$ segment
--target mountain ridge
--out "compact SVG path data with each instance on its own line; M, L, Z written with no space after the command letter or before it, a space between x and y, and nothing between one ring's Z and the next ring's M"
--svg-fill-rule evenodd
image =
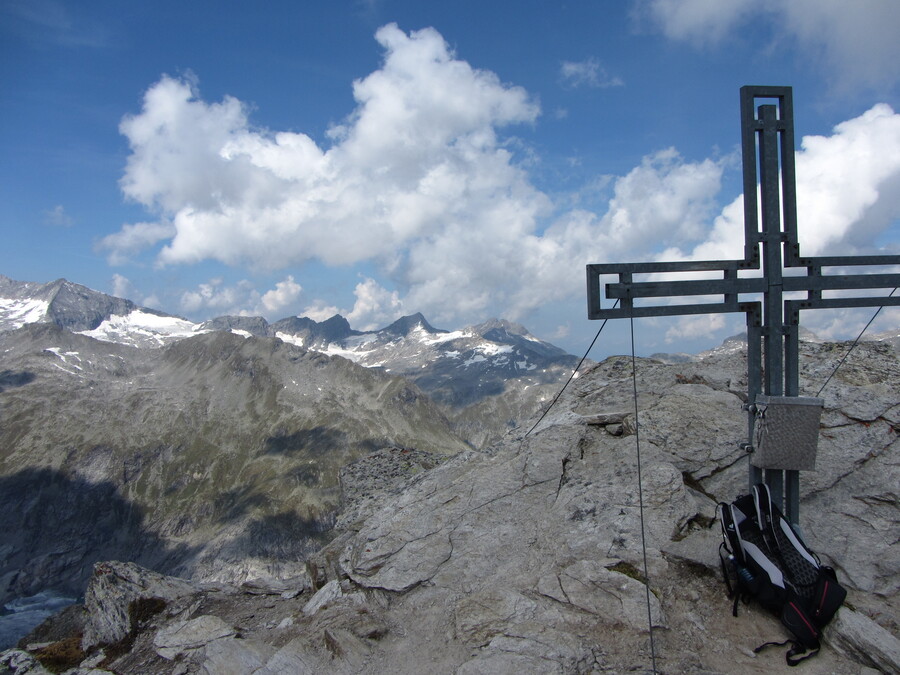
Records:
M295 335L309 335L315 343L340 341L351 337L376 333L387 333L403 338L418 327L431 334L447 334L454 331L435 328L421 312L401 316L383 328L362 331L353 329L346 318L338 313L321 322L306 316L289 316L271 322L259 315L222 315L198 322L193 322L181 316L141 306L128 299L110 295L62 278L46 283L17 281L0 274L0 302L12 300L44 300L49 305L44 316L29 314L30 321L23 321L23 310L0 304L0 331L7 330L15 322L11 315L19 317L16 329L27 323L48 321L77 332L96 331L104 321L110 321L113 316L123 317L133 312L181 321L193 324L195 332L222 330L244 331L253 335L275 337L279 331ZM483 337L494 332L499 336L517 335L550 344L536 338L522 325L499 318L491 318L463 329ZM97 334L92 336L114 342L113 334ZM82 315L88 312L92 315L86 319Z
M260 316L221 316L198 323L176 316L138 306L131 301L113 297L61 279L47 284L17 282L3 276L0 280L0 331L19 328L30 322L48 322L104 342L123 344L145 349L157 349L205 333L223 331L254 338L275 338L284 342L405 377L431 396L456 426L457 431L477 447L499 437L555 394L557 388L570 374L578 360L561 349L530 334L524 326L497 317L453 332L435 327L419 312L398 318L380 330L354 330L347 319L338 313L321 322L308 317L287 317L271 323Z

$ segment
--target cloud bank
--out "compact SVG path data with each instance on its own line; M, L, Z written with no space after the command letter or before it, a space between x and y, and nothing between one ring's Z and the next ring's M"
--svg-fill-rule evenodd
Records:
M124 194L157 216L153 221L126 225L99 243L114 264L151 249L161 265L191 264L209 260L260 270L283 270L314 260L336 268L365 264L379 273L359 277L353 308L337 308L324 299L306 299L300 283L289 276L263 295L243 283L229 288L216 279L182 295L182 311L243 308L270 316L304 297L308 317L325 318L339 311L361 328L385 325L404 312L423 311L433 320L455 325L498 314L516 321L546 304L583 298L585 263L630 260L742 258L741 197L721 209L721 182L727 159L684 160L673 147L655 152L626 174L606 181L605 211L566 210L533 184L525 162L517 160L511 135L518 125L539 124L540 106L525 91L457 58L433 28L407 34L390 24L375 34L385 53L382 67L352 85L357 108L339 125L329 129L329 146L322 147L304 133L273 131L252 126L247 105L230 96L216 104L203 101L194 83L165 76L146 91L141 111L120 123L132 150L121 183ZM804 137L797 158L801 242L805 254L872 250L900 213L900 116L885 105L877 105L863 115L838 125L830 137ZM709 3L694 2L697 13L684 26L696 25L701 16L725 26L741 17L709 13Z
M900 25L900 3L893 0L798 0L683 0L637 0L636 14L649 21L671 39L689 42L701 47L719 46L737 30L753 22L771 27L778 40L797 46L804 56L834 76L834 83L838 88L854 90L861 86L895 85L900 75L900 41L896 38Z

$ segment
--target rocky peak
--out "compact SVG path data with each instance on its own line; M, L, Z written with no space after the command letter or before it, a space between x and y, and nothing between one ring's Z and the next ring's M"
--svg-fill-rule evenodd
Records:
M237 331L244 332L257 337L264 337L270 335L270 328L268 323L263 317L253 316L220 316L202 323L197 331Z
M19 282L3 276L0 280L0 297L18 301L22 303L32 303L34 311L28 313L28 322L50 322L72 331L86 331L93 330L113 315L126 315L139 308L129 300L111 296L61 278L49 283ZM22 322L12 322L14 327L22 326ZM160 314L151 310L143 310L152 314Z
M63 279L59 279L48 284L35 295L39 297L44 297L49 301L48 318L59 326L75 331L93 330L112 315L127 315L138 307L129 300L113 297Z
M351 328L347 319L339 314L336 314L319 324L321 336L329 341L334 342L340 341L350 336L359 333Z
M303 345L312 348L321 348L334 343L340 343L349 337L361 334L351 328L349 323L343 316L337 314L320 323L307 317L289 317L275 322L271 327L272 334L276 335L280 333L299 339Z
M436 329L428 323L424 316L420 313L416 313L411 315L402 317L380 331L384 333L400 337L406 337L411 332L418 328L422 328L426 332L430 334L442 333L446 333L447 331Z
M520 324L497 318L493 318L479 324L472 326L470 330L474 333L488 339L502 339L513 335L518 336L531 336L526 328ZM492 334L496 335L496 338L489 337Z

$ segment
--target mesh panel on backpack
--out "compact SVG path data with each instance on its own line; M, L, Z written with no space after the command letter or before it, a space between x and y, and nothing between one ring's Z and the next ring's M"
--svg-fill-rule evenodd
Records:
M819 568L810 563L795 547L785 534L776 526L775 530L776 538L783 564L782 566L788 580L792 582L798 595L805 599L811 598L815 591L815 586L819 576Z

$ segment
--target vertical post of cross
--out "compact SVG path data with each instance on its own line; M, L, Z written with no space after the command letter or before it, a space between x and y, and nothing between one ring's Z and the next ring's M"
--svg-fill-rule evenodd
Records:
M764 387L757 381L750 385L751 390L768 396L797 395L798 383L786 381L792 373L785 372L785 355L797 353L798 346L788 343L799 339L797 331L786 331L783 313L783 267L795 262L796 252L789 242L796 241L796 204L794 162L792 97L791 87L764 87L746 86L741 88L742 133L745 231L745 262L758 265L760 243L764 279L762 345L749 326L752 317L748 314L748 358L753 362L764 362L763 373L748 367L748 379L763 377ZM799 472L757 468L750 463L750 484L762 481L768 485L773 498L792 523L799 522ZM755 418L752 396L750 400L748 426L752 440ZM757 98L778 103L766 103L756 108ZM755 354L762 347L763 359Z

